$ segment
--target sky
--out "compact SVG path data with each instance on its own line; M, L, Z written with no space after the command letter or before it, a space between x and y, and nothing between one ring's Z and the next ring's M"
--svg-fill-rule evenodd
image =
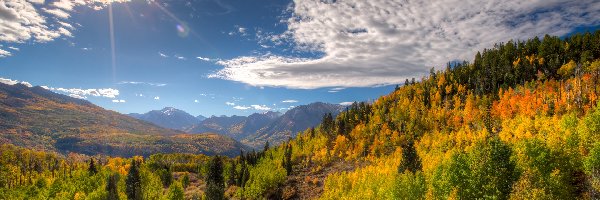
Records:
M87 100L105 108L123 113L142 113L167 107L175 107L196 115L248 115L255 112L276 111L284 112L292 107L318 101L344 104L355 101L368 101L391 92L396 85L412 78L419 79L427 74L431 68L443 69L448 61L471 60L476 52L500 42L525 39L546 34L564 36L577 32L594 31L600 24L600 1L588 0L569 1L559 0L492 0L486 1L464 0L369 0L129 0L0 0L0 82L11 84L19 83L42 86L52 91Z

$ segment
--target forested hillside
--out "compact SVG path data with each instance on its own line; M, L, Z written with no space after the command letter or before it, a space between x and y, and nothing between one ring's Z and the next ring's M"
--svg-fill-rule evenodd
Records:
M101 154L105 155L129 157L136 155L147 156L156 153L200 153L212 155L217 154L234 156L238 154L239 150L248 148L238 142L225 136L213 134L186 135L180 131L159 127L150 123L104 109L85 100L74 98L53 92L40 87L30 87L21 84L9 85L0 83L0 144L10 144L40 150L58 152L64 154L72 152L90 155Z
M432 69L429 75L418 80L408 80L394 91L372 103L356 103L337 116L325 115L319 126L302 131L296 138L275 147L265 146L262 152L244 153L236 158L206 157L201 155L159 154L144 158L123 159L119 158L83 158L74 165L69 164L73 158L35 152L3 145L1 172L3 176L0 198L29 199L104 199L108 198L159 199L207 198L268 199L320 198L325 199L598 199L600 194L600 109L598 101L600 70L600 31L593 33L576 34L563 39L551 36L523 41L509 41L478 53L472 62L449 63L445 70L437 71ZM35 159L28 159L21 155L36 155Z

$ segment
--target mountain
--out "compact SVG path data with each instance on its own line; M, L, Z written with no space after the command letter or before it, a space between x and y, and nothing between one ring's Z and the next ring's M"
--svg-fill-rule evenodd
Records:
M202 115L198 115L197 117L196 115L196 119L200 122L208 118Z
M200 133L209 132L218 133L224 135L229 135L229 130L233 125L241 122L247 118L246 116L235 116L237 115L229 116L214 116L214 115L210 117L197 124L192 126L185 130L186 132L191 133Z
M255 113L247 117L247 118L240 122L231 126L228 130L228 136L229 136L237 140L241 140L256 132L261 129L275 121L281 116L282 113L269 111L265 113Z
M231 137L247 145L257 148L262 147L267 140L274 144L278 144L286 140L290 137L295 137L296 133L319 124L323 116L328 113L332 113L334 116L343 110L344 106L319 102L306 105L298 106L288 111L282 115L278 112L255 113L247 117L243 116L233 116L229 117L225 116L213 116L185 130L187 133L198 133L211 132L220 134Z
M103 154L117 156L148 155L155 153L177 152L234 155L246 147L230 138L215 134L187 135L180 131L165 128L112 111L106 110L87 101L52 92L40 87L28 87L21 84L9 85L0 83L0 143L8 143L30 148L64 153L73 152L82 153L90 155Z
M184 111L171 107L166 107L161 110L153 110L143 114L134 113L128 114L129 116L152 123L161 127L179 130L184 130L184 129L200 122L198 118L191 115Z
M255 147L260 147L267 141L273 144L278 144L290 138L294 138L297 134L299 132L318 125L325 114L331 113L334 117L344 109L344 106L337 104L333 104L318 102L305 105L297 106L287 112L272 122L256 131L255 133L247 136L244 139L240 140L244 144Z

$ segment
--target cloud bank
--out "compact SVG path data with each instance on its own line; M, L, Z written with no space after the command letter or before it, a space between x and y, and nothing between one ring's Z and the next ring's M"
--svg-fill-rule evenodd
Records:
M0 1L0 42L9 43L24 43L30 41L34 43L43 43L52 41L63 36L72 37L73 26L65 21L71 17L70 13L74 12L74 9L79 6L86 6L93 9L98 10L105 8L108 4L116 2L126 2L129 0L60 0L44 4L44 0L10 0L8 1ZM10 52L0 49L0 57L12 56Z
M327 87L369 87L402 83L405 79L425 75L431 67L440 67L453 60L471 60L476 51L493 47L494 43L530 38L547 34L562 36L573 31L575 27L600 25L600 1L592 0L569 1L565 0L492 0L488 1L468 0L407 1L403 0L343 0L333 1L311 0L295 0L290 9L291 13L286 22L287 32L269 37L276 44L282 41L290 41L295 50L315 53L322 56L296 56L267 54L260 56L244 56L216 62L224 68L210 75L209 78L218 78L240 82L255 86L265 86L308 89Z
M91 89L69 88L56 88L45 86L40 86L48 90L65 94L71 97L83 99L87 99L90 96L99 97L112 98L116 98L119 94L119 90L110 88Z

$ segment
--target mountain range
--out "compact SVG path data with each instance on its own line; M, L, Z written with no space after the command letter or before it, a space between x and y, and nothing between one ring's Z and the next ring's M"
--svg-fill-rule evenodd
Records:
M101 154L115 156L149 155L155 153L201 153L209 155L219 154L232 156L238 154L240 150L249 150L246 146L228 137L218 134L211 133L201 134L187 134L182 131L162 127L112 111L106 110L87 101L55 93L38 86L32 88L22 84L9 85L0 83L0 144L8 143L31 148L62 153L76 152L91 155ZM168 121L164 125L174 126L174 123ZM180 113L173 109L171 114Z
M171 107L166 107L161 110L153 110L143 114L135 113L128 114L128 115L137 119L143 120L165 128L168 128L178 130L183 130L202 121L207 118L201 115L196 117L191 115L184 111Z
M248 116L212 116L196 123L192 125L194 117L186 112L173 108L169 107L159 110L151 111L145 114L129 114L130 116L153 123L160 126L184 131L188 133L216 133L230 137L247 145L256 148L262 147L267 141L273 144L278 144L290 138L293 138L298 132L319 124L323 116L328 113L332 113L335 117L345 107L338 104L333 104L317 102L306 105L297 106L284 113L270 111L262 113L255 113Z

